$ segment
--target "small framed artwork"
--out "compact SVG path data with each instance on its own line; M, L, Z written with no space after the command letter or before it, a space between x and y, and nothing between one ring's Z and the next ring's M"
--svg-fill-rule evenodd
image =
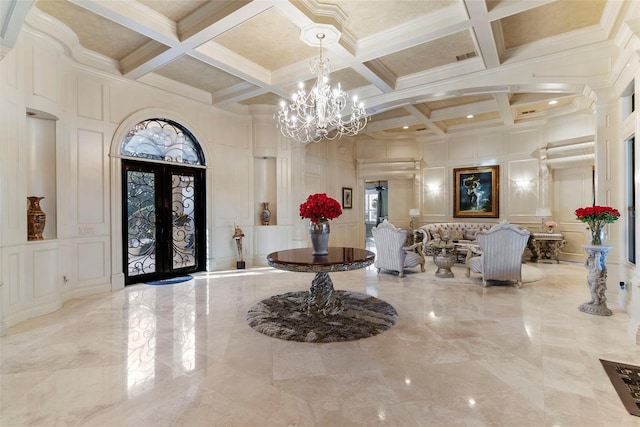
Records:
M495 218L499 217L499 165L488 166L461 168L454 169L454 212L453 216L457 218Z
M348 188L344 187L342 189L342 205L343 209L351 209L352 207L352 188Z

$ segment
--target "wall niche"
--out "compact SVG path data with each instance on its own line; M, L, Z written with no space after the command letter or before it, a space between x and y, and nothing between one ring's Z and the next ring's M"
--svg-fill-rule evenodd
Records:
M57 238L57 216L56 165L56 117L40 111L27 109L27 129L28 161L26 196L44 197L40 202L40 207L46 215L46 222L43 233L43 241ZM25 197L25 216L28 203Z

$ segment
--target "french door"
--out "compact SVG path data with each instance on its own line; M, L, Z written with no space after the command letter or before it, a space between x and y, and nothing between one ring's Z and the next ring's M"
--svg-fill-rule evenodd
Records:
M206 260L204 169L170 164L148 163L129 160L122 160L123 182L123 248L125 284L137 283L172 277L182 274L203 270Z

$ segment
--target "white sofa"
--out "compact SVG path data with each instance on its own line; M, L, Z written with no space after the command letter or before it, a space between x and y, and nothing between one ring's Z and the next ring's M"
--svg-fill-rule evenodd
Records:
M422 246L424 255L432 255L429 241L433 240L442 239L460 241L476 242L476 232L487 230L500 223L496 222L448 222L446 223L433 223L420 226L419 229L423 231L424 238Z

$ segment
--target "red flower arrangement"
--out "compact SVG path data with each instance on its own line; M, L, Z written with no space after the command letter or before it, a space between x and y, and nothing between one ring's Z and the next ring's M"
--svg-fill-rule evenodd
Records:
M333 219L338 217L343 213L339 201L329 197L324 193L316 193L308 196L307 200L300 205L299 212L301 218L309 218L312 223L316 223L320 220L325 219Z
M591 231L592 244L597 245L602 245L601 232L605 224L615 222L620 216L620 212L614 208L606 206L593 206L576 209L575 214L578 220L582 222L587 223Z

